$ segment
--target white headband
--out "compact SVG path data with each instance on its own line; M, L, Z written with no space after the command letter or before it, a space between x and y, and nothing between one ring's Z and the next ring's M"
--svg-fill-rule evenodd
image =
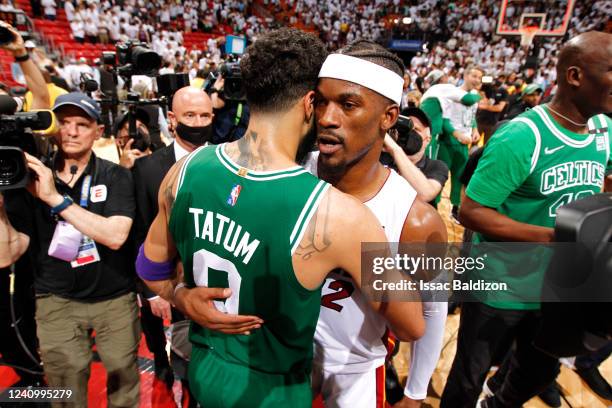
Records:
M369 61L359 58L337 53L328 55L319 73L319 78L333 78L352 82L372 90L390 99L399 105L401 101L404 80L401 76L386 68Z

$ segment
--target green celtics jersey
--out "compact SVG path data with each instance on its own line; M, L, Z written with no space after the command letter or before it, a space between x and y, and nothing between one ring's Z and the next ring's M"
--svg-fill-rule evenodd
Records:
M549 113L545 106L539 106L522 114L497 131L489 141L475 173L467 188L466 195L483 206L489 207L519 222L546 227L554 228L557 209L571 202L602 191L605 175L612 167L610 159L610 117L599 115L589 119L589 134L575 134L560 126ZM487 294L486 303L496 307L512 309L539 309L539 303L521 302L526 299L538 299L542 286L544 272L547 266L550 253L546 248L536 246L530 254L499 256L477 275L481 279L508 283L508 292ZM481 234L475 234L474 242L492 242L493 240Z
M300 242L310 220L329 186L298 166L281 171L253 171L242 168L233 162L224 151L225 144L198 149L189 156L180 174L178 188L169 223L171 233L184 266L185 280L188 286L230 287L233 293L228 299L215 301L217 308L230 314L257 315L265 321L262 327L252 331L251 336L227 335L192 324L190 338L194 345L211 349L223 360L267 373L282 374L309 371L312 355L313 338L320 307L320 290L307 290L297 281L292 264L292 255Z

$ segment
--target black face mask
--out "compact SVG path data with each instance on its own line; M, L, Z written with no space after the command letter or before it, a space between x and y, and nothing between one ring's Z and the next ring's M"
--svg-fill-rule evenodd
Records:
M194 127L186 125L180 122L179 121L176 130L178 136L182 139L194 145L200 146L207 142L211 141L212 137L212 123L208 125L199 127Z

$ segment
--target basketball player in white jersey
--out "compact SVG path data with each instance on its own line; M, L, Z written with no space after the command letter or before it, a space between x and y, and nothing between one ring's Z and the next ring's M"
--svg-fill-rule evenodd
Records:
M433 207L416 199L416 192L400 175L380 164L379 159L386 132L395 124L399 111L399 100L401 96L403 65L400 59L375 43L368 41L358 41L344 48L341 54L331 54L321 69L315 102L317 119L319 152L311 155L306 165L310 170L342 191L359 199L371 209L383 226L389 242L446 242L446 229L440 217ZM385 321L365 309L367 301L350 277L338 270L329 275L323 286L320 315L315 336L315 349L313 367L313 386L315 393L320 392L327 407L382 407L386 405L384 376L388 331Z

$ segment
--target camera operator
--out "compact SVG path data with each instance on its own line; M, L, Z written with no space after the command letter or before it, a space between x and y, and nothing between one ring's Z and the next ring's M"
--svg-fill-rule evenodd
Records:
M26 154L28 166L34 174L28 185L30 195L22 195L24 203L12 204L11 219L26 220L30 225L21 232L30 237L29 251L34 263L37 331L46 378L51 386L72 389L76 406L87 406L87 384L92 356L89 330L95 330L97 350L107 371L109 406L137 407L139 397L139 375L137 367L137 354L139 336L138 313L134 289L132 252L124 245L132 224L135 208L132 178L129 171L95 156L92 151L93 142L102 135L103 127L100 123L100 109L96 101L81 93L74 92L57 98L54 109L61 127L55 138L59 149L49 168L33 156ZM0 254L9 253L12 261L23 250L24 238L17 234L18 243L0 242ZM0 227L10 232L10 240L15 241L16 234L10 229L7 217L0 217Z
M142 111L142 116L148 118L142 123L146 126L150 140L152 152L162 147L166 146L171 138L168 128L168 124L163 110L159 104L145 104L147 105L138 106L138 111ZM141 98L146 99L154 98L156 93L151 90L152 85L143 81L132 85L132 90L140 95ZM131 81L134 81L135 76L133 76Z
M214 132L212 143L217 144L234 141L240 139L244 134L248 125L250 115L250 111L246 100L227 99L225 90L226 82L225 74L220 73L216 80L210 93L216 118L213 124Z
M18 63L25 78L26 85L32 93L32 99L30 109L47 109L50 107L49 94L45 80L41 72L31 58L25 46L25 42L19 33L7 23L0 21L0 29L9 31L13 37L13 41L8 43L2 44L1 47L11 52Z
M479 130L484 133L484 143L487 142L493 133L497 123L500 119L508 103L508 94L503 83L506 78L501 74L494 83L492 77L483 77L483 84L481 90L486 95L479 103L476 118Z
M418 108L409 108L402 111L402 115L412 120L413 129L407 131L398 129L399 136L397 141L387 133L384 143L385 149L391 156L395 165L401 176L405 178L417 192L417 196L422 200L431 204L435 207L434 201L442 189L448 178L448 168L445 163L439 160L429 159L425 153L427 147L431 141L430 122L426 114ZM403 135L400 133L408 133Z
M174 142L135 162L133 173L136 187L137 215L135 226L136 249L145 239L149 228L158 212L158 193L162 180L173 164L200 146L209 143L212 137L213 110L211 99L202 89L187 86L177 90L173 97L172 110L167 113L174 133ZM165 382L172 389L173 378L166 352L166 339L163 326L163 319L171 319L174 323L185 318L165 300L157 296L144 285L142 285L142 297L147 300L142 302L141 315L141 322L148 348L154 355L156 377ZM188 389L187 382L183 381L185 388Z
M151 148L151 141L149 131L146 124L150 121L146 112L140 108L135 111L135 122L137 133L137 138L130 138L129 133L129 122L128 114L123 114L118 117L115 124L115 142L120 156L119 165L128 169L133 168L136 160L152 153Z

